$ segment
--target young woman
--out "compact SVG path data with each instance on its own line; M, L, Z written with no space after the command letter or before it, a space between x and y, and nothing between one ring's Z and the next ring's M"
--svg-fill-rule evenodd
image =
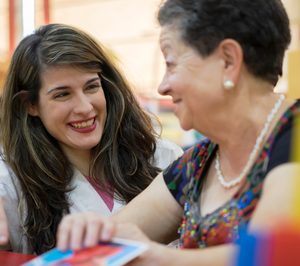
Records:
M159 140L152 126L150 117L141 109L127 83L100 45L84 32L66 25L50 24L37 29L33 34L26 37L21 41L13 55L3 92L1 106L1 141L3 146L2 159L0 163L0 195L4 199L0 205L0 215L2 224L3 244L7 238L7 224L9 233L9 248L15 251L30 253L41 253L55 246L55 235L58 224L64 215L71 212L95 211L105 215L109 215L131 200L148 186L161 169L166 166L181 154L181 148L166 141Z

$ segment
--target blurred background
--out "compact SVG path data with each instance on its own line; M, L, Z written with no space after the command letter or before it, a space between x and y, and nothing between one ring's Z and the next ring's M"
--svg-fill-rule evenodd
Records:
M64 23L72 25L86 31L107 47L132 86L139 101L144 108L158 116L162 126L162 136L174 141L184 148L204 137L193 131L181 131L178 121L172 112L172 103L170 98L160 96L156 91L164 71L164 65L158 42L159 34L159 27L156 20L156 13L162 0L0 0L0 92L3 85L3 81L11 55L19 41L25 36L29 34L38 26L49 23ZM292 42L286 57L284 67L284 75L275 90L285 92L289 91L290 97L299 97L300 83L300 0L283 0L290 18L292 33Z

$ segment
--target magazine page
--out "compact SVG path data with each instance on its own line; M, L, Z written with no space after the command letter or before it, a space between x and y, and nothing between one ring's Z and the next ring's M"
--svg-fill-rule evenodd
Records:
M120 266L125 264L131 260L135 258L141 254L147 249L147 245L140 242L122 239L115 238L110 242L101 242L97 245L93 247L80 249L75 251L73 250L68 250L63 252L55 248L45 253L22 265L23 266L90 266L94 265L97 261L97 265L110 266Z

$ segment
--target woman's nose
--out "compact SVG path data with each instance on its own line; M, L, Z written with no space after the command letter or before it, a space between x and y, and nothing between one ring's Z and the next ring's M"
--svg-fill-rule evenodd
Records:
M84 94L76 97L76 101L75 102L73 111L76 113L88 113L92 111L93 110L93 106L89 97Z
M159 86L158 85L158 90L159 94L164 95L168 95L168 90L169 92L170 88L168 84L166 75L165 75L162 80Z

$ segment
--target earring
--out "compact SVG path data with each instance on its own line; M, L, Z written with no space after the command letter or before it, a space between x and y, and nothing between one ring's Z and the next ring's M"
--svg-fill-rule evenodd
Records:
M233 81L229 79L228 79L224 81L223 84L225 90L229 90L233 89L235 85Z

